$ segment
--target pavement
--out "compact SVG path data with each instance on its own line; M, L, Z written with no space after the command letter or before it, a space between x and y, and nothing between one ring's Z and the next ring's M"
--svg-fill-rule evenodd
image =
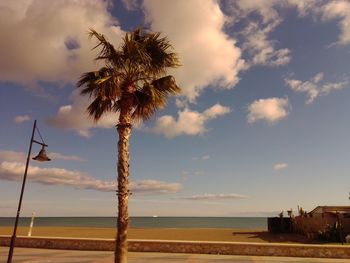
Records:
M129 252L128 261L130 263L159 263L163 262L170 263L230 263L301 263L349 263L350 259L301 258L293 257L277 257L255 256L242 256L195 254L181 254L173 253ZM99 251L86 251L64 250L38 249L28 248L15 248L12 263L78 263L113 263L113 252ZM0 247L0 263L7 263L7 258L8 248Z

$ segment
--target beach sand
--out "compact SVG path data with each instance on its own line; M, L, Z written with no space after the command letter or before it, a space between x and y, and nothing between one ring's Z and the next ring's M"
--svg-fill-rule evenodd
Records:
M167 240L180 240L203 241L218 241L241 242L265 242L263 243L274 242L301 243L312 243L307 238L301 235L293 234L272 234L263 229L244 229L200 228L129 228L129 239L144 239ZM89 238L115 238L115 230L112 228L99 228L77 227L33 227L32 236L68 237ZM12 235L13 227L0 227L0 235ZM28 231L28 227L18 227L17 236L27 236Z

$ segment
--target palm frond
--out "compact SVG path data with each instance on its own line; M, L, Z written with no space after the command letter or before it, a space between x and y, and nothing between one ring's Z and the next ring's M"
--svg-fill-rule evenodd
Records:
M170 76L163 77L155 80L150 83L145 83L141 90L137 91L135 94L136 99L135 100L136 103L134 112L133 113L133 117L136 119L148 120L157 110L165 107L169 95L173 95L178 94L181 90L177 85L175 81L174 77L169 75Z
M171 68L180 66L179 58L178 58L177 54L173 52L173 48L166 37L160 37L160 32L155 33L148 33L145 39L143 44L147 54L151 58L150 65L150 70L154 72L154 74L165 73L166 68Z
M121 95L121 90L117 87L120 87L118 78L111 69L107 67L103 67L97 71L84 73L77 82L77 86L82 88L80 92L83 95L89 95L90 98L94 98L93 102L88 106L87 111L90 116L96 121L101 117L103 113L113 110L114 103Z
M112 109L114 112L120 112L121 106L120 100L118 100L114 102Z
M79 79L76 85L77 85L77 87L87 86L80 93L84 95L90 93L90 89L87 88L88 84L95 81L96 77L96 72L94 71L92 72L87 72L82 74Z
M170 75L163 77L152 81L151 85L157 90L165 96L174 95L178 94L181 92L181 88L177 85L174 77Z
M96 97L100 96L103 97L107 97L111 99L115 99L120 96L121 90L117 87L121 86L119 84L120 81L117 74L113 70L107 67L103 67L97 71L84 73L80 78L77 83L77 87L83 87L80 93L83 95L88 95L91 97Z
M101 46L102 48L99 53L95 60L106 60L112 64L112 65L119 66L123 63L123 54L119 51L117 51L111 43L107 41L105 37L101 34L94 30L94 29L90 28L90 30L88 34L90 39L94 37L98 40L98 44L92 49L95 49Z
M147 94L143 92L137 91L134 93L136 103L134 111L132 117L137 120L147 120L151 118L157 110L165 106L165 100L162 100L162 97L160 97L156 98L155 93Z
M113 102L110 100L106 98L98 97L97 96L89 106L88 105L87 111L89 115L90 116L95 120L93 121L98 121L105 112L107 112L111 111L113 106Z
M167 68L175 67L180 66L179 60L176 53L173 52L173 49L167 38L163 37L160 37L160 33L147 32L141 29L136 29L136 30L126 35L124 39L124 43L122 47L122 52L128 60L130 68L135 68L138 70L143 70L147 74L153 77L158 76L161 74L165 74Z
M149 64L151 60L151 59L142 45L143 41L143 37L140 30L136 30L130 33L126 34L122 48L122 52L125 58L127 58L126 60L131 68L134 67L141 67Z

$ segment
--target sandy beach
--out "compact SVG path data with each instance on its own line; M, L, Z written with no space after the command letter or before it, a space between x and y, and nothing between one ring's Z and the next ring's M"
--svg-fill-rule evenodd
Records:
M144 239L167 240L184 240L207 241L218 241L241 242L276 242L299 243L312 243L303 236L295 234L272 234L263 229L239 229L205 228L129 228L129 239ZM115 230L112 228L99 228L77 227L34 227L33 229L32 236L69 237L92 238L115 238ZM0 235L12 235L12 227L0 227ZM26 236L28 232L28 227L19 227L17 234L18 236L22 235Z

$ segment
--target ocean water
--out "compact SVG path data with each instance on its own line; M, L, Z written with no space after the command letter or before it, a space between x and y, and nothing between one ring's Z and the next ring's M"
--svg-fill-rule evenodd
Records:
M258 228L267 229L267 217L130 217L130 226L134 228L235 228L239 229L248 228ZM103 227L112 228L116 227L116 218L110 217L37 217L34 222L34 226L56 226L79 227ZM15 218L4 217L0 217L0 226L13 226ZM20 226L29 226L31 219L30 217L21 217L19 223Z

